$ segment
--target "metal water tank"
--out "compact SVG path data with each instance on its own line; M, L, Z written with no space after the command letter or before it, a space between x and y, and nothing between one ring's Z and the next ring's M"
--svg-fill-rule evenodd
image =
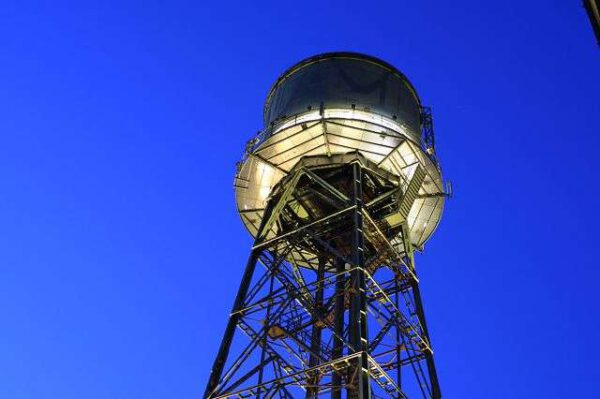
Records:
M432 136L423 138L424 131L431 135L430 116L422 105L414 87L400 71L386 62L370 56L354 53L329 53L312 57L297 63L279 77L268 94L264 109L264 129L248 143L243 159L239 162L235 182L236 202L242 221L252 235L256 236L267 200L275 191L277 186L294 168L310 159L311 167L331 163L348 154L357 154L373 164L373 168L384 173L391 184L397 185L404 198L409 194L412 200L402 214L393 212L376 222L386 226L392 235L398 223L408 223L412 245L421 250L439 223L447 194L435 153ZM394 243L393 235L389 240Z

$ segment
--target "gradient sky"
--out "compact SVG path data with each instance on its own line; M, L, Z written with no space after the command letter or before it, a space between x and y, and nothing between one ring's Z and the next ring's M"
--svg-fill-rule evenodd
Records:
M0 395L4 399L124 399L201 398L252 243L236 214L232 184L236 165L248 140L262 127L262 104L270 85L282 71L304 57L335 50L366 52L394 64L412 80L425 104L433 106L438 152L446 177L454 183L455 197L448 204L439 229L417 263L444 398L590 398L597 395L600 378L598 227L600 52L580 1L407 1L371 2L346 0L333 2L154 2L3 2L0 11Z

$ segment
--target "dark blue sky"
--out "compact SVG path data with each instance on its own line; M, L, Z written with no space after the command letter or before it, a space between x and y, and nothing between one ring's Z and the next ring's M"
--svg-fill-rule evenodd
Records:
M262 127L262 105L269 86L283 70L304 57L332 50L363 51L394 64L412 80L425 104L433 106L439 155L447 178L453 181L456 197L449 202L440 227L417 262L443 392L446 398L594 398L600 378L598 232L600 52L580 1L406 1L372 2L346 0L334 2L39 2L3 2L0 17L0 397L10 399L200 398L230 310L251 242L236 213L232 185L235 166L248 139Z

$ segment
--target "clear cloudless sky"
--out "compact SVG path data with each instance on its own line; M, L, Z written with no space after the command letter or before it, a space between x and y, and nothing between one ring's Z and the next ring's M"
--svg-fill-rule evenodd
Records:
M597 398L600 371L598 232L599 218L600 51L580 1L344 1L304 2L153 1L3 2L0 8L0 399L126 399L201 398L252 243L236 214L232 184L236 165L248 140L262 127L262 104L270 85L286 67L317 53L343 50L369 53L395 65L413 81L425 104L433 106L438 151L446 177L454 183L455 197L448 203L441 225L417 262L444 398Z

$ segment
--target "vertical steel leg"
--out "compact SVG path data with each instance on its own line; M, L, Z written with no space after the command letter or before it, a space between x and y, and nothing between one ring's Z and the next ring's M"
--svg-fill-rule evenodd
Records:
M332 360L335 360L343 356L343 342L341 338L344 334L345 290L345 277L344 273L345 269L345 262L338 258L336 261L336 278L335 291L334 314L334 329L335 333L332 354ZM334 370L332 373L332 383L333 387L331 391L331 399L341 399L341 391L342 379L340 373Z
M350 331L350 341L355 353L361 353L356 361L354 372L356 383L351 396L360 399L370 399L371 395L368 354L367 306L365 292L364 248L363 225L362 172L361 165L356 162L352 165L353 183L353 199L355 207L353 233L353 269L351 277L351 300L349 325Z
M423 334L428 344L431 346L431 343L427 326L418 282L413 281L412 286L412 292L415 305L415 309L423 331ZM441 392L438 379L432 352L428 351L425 351L425 356L429 377L431 384L431 389L432 399L441 399ZM410 268L416 276L416 272L414 262L414 253L410 239L408 224L405 223L402 227L402 237Z
M267 343L267 335L262 339L261 348L261 358L260 363L261 365L265 363L266 352L265 347ZM270 326L271 320L270 321L271 311L271 303L267 307L266 317L265 322L267 331ZM275 277L272 273L270 277L269 290L269 295L272 295L274 284ZM261 367L259 371L258 378L258 385L260 386L263 381L264 371L264 367ZM257 390L256 399L260 399L261 395L261 390Z
M396 352L396 366L397 370L396 381L398 387L402 388L402 360L401 356L402 354L401 339L401 335L400 326L397 324L395 328ZM399 298L400 294L400 290L399 286L398 277L396 276L394 283L395 293L394 298L394 302L397 309L401 308L400 307Z
M209 398L218 387L228 356L236 328L241 316L238 311L242 309L244 305L246 296L252 279L261 249L253 249L246 266L234 304L219 350L218 354L213 364L204 394L204 398ZM266 207L259 231L261 231L272 212L272 204L269 202ZM254 245L258 244L258 238Z
M321 316L324 294L323 285L323 281L325 273L326 259L322 257L319 260L319 264L317 272L317 286L315 296L315 304L316 312ZM315 323L312 328L311 337L311 350L312 352L309 361L310 368L318 365L319 361L318 357L313 354L320 354L322 335L322 328ZM307 388L306 393L306 399L314 399L318 397L319 391L318 383L319 381L319 374L315 373L309 380L310 387Z
M432 390L432 399L441 399L441 392L438 379L432 352L426 351L426 362ZM422 326L423 332L428 343L431 344L427 327L418 283L413 283L413 292L415 305L415 309Z

